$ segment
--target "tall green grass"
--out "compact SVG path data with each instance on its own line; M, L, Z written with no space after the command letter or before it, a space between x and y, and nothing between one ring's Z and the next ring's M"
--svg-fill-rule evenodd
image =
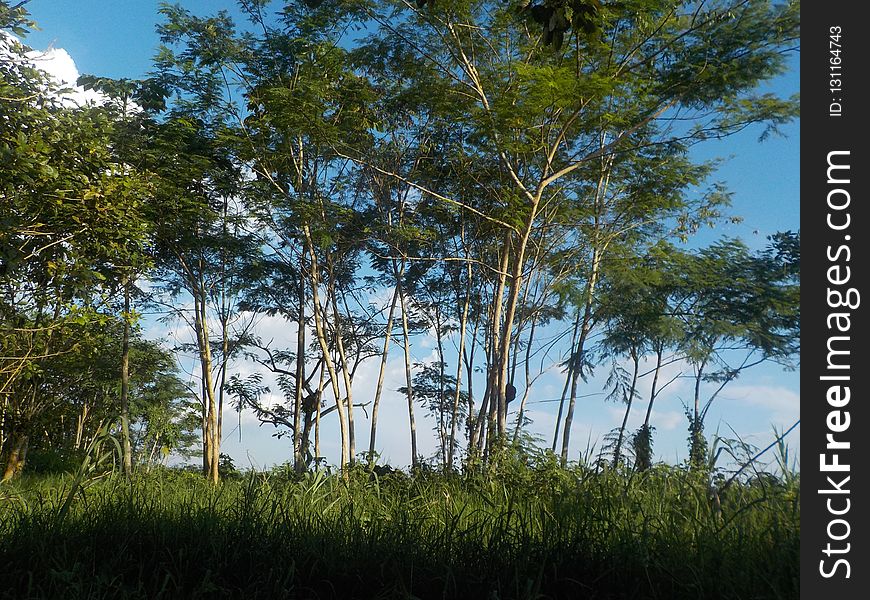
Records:
M422 599L593 598L798 598L799 509L797 483L765 476L730 486L716 504L710 497L707 478L678 468L658 467L642 475L605 470L514 467L491 477L375 475L360 471L347 478L314 473L296 481L278 475L250 474L214 488L194 475L167 471L127 481L119 477L107 477L71 494L71 478L32 479L0 488L0 598L418 598Z

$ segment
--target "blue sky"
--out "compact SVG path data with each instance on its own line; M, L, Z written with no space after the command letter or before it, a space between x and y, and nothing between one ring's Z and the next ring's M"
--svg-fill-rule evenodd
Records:
M747 130L726 140L709 142L696 150L697 159L726 158L714 179L725 182L734 195L732 213L743 217L743 222L701 232L691 245L706 245L722 236L738 237L754 248L762 247L772 232L799 229L799 124L794 122L783 128L785 137L774 136L759 144L760 128ZM27 6L40 28L24 40L35 49L64 49L74 61L78 72L118 78L137 78L146 75L159 41L154 28L159 19L157 1L32 0ZM735 437L731 429L760 447L772 440L772 425L784 430L799 418L799 373L783 371L775 365L761 365L730 385L711 410L707 423L708 435L718 430L725 437ZM276 440L267 426L260 428L249 414L242 419L242 440L233 429L237 417L227 414L225 449L241 465L265 466L286 461L290 452L288 439ZM656 450L659 458L675 462L685 456L686 429L681 404L689 399L686 383L679 382L658 402L652 425L656 426ZM600 444L600 437L620 421L622 406L606 405L599 395L581 399L572 440L574 458L588 445ZM402 382L394 384L384 400L379 437L385 458L398 465L409 463L407 451L407 416L403 398L394 391ZM789 72L769 84L765 89L788 97L799 90L799 57L792 57ZM535 410L533 430L550 439L556 403L542 402L529 406ZM196 14L210 14L222 8L238 14L230 0L186 0L180 4ZM543 376L535 388L536 398L545 400L560 396L562 378L553 373ZM264 336L291 339L294 333L281 323L266 320L259 327ZM425 339L417 340L412 353L421 361L433 352ZM391 354L390 369L396 382L401 378L400 356ZM327 456L336 456L330 425L324 432ZM367 422L358 423L359 450L367 446ZM173 328L152 323L145 326L154 335L165 335ZM358 394L363 397L371 387L364 368ZM432 437L428 424L417 425L422 438ZM790 447L799 448L798 429L789 439ZM581 393L598 392L597 378ZM423 448L434 448L434 438L420 441ZM378 367L373 360L368 377L372 380Z

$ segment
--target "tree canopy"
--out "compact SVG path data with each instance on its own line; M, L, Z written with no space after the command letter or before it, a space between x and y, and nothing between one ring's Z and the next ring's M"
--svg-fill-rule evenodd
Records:
M89 74L78 81L104 98L93 104L70 103L10 34L0 38L0 317L0 452L10 477L23 466L28 442L43 448L81 442L83 422L115 421L125 441L125 463L153 464L168 451L189 452L192 432L199 431L204 473L218 482L225 410L248 410L292 439L291 459L299 472L321 462L321 419L338 419L341 469L360 459L376 461L377 414L384 397L401 398L408 416L412 465L476 468L491 462L527 426L527 403L538 377L555 370L564 383L551 447L566 464L581 391L595 372L610 369L607 395L627 408L610 448L615 466L633 452L638 469L651 465L652 405L668 383L659 379L664 363L678 363L695 388L687 405L692 465L705 462L704 417L721 389L755 364L770 360L791 368L799 355L799 232L776 232L761 251L729 237L701 249L688 243L701 227L729 220L730 191L715 178L716 162L697 161L694 146L756 127L762 138L798 115L798 100L759 92L760 85L782 73L799 37L799 3L752 0L685 1L293 0L285 3L245 0L238 5L248 22L234 23L226 11L200 17L178 6L161 5L160 47L147 78L115 80ZM143 339L138 325L145 310L184 326L188 333L170 350ZM435 456L420 456L416 426L420 407L433 415L438 442ZM625 430L643 378L653 381L643 426L634 434ZM0 26L22 36L29 25L24 8L0 2ZM372 422L367 453L357 442L360 411ZM292 347L277 347L263 320L293 336ZM425 339L432 356L415 360L413 349ZM170 358L191 375L180 380ZM381 365L373 383L367 364Z

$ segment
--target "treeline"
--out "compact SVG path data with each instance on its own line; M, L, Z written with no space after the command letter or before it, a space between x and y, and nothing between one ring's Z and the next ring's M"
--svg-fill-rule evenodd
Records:
M695 390L687 412L691 463L705 462L704 416L722 389L749 367L770 359L790 366L797 356L799 323L799 235L779 232L760 253L730 238L690 253L673 244L725 218L730 193L710 179L716 165L692 160L692 146L758 125L766 134L798 115L797 101L756 93L758 85L783 71L787 52L799 43L799 4L758 1L693 2L565 0L545 3L442 0L417 5L387 0L245 1L238 4L247 21L235 24L225 12L202 18L173 5L161 7L160 49L145 80L81 77L79 85L99 93L103 102L79 107L25 57L26 48L8 35L0 40L0 445L7 480L22 469L28 451L70 457L101 432L118 432L125 470L158 462L166 453L194 451L193 436L200 435L204 473L218 481L224 407L248 408L292 438L294 467L301 472L320 459L320 419L338 419L342 469L360 457L376 460L378 416L391 347L403 354L412 465L419 465L415 410L434 413L439 451L433 460L446 470L487 460L494 449L521 436L531 384L554 362L565 377L551 449L566 463L581 383L597 368L611 369L606 392L626 407L625 420L608 440L608 459L645 468L652 464L652 404L667 386L662 367L680 361ZM145 310L182 321L191 330L188 350L196 357L197 383L191 386L177 376L172 353L141 337L141 315ZM255 334L261 316L280 317L297 338L290 348L275 347ZM274 374L283 399L265 402L262 375L243 377L235 366L244 360ZM32 24L23 8L0 2L0 27L22 36ZM361 363L380 364L374 397L354 396L354 380ZM410 346L423 332L434 339L437 361L415 365ZM629 410L643 401L647 416L639 431L627 431ZM371 412L367 444L357 443L359 407ZM643 378L652 380L650 396L639 397Z

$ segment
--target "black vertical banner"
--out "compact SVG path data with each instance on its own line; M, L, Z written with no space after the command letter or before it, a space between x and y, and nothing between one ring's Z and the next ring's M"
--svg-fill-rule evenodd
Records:
M870 259L867 240L870 235L870 217L865 209L870 171L867 112L870 108L867 79L870 68L870 35L862 2L812 0L802 5L801 86L802 356L801 365L801 597L844 600L870 597L870 532L868 528L870 509L870 419L866 346L870 341L866 325L870 296L866 283Z

